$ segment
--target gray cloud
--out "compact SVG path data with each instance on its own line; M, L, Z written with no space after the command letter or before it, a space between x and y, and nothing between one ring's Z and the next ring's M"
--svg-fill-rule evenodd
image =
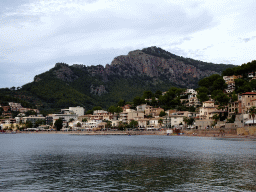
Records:
M226 48L225 59L219 55L219 49L223 49L223 45L229 45L231 40L241 37L240 42L248 46L255 37L245 32L255 30L251 11L256 4L250 0L249 5L238 0L231 4L228 0L224 0L218 3L218 10L213 2L200 0L170 1L155 2L157 1L117 0L106 1L102 0L27 0L19 1L9 0L7 4L0 1L0 65L2 69L1 76L6 79L1 81L0 87L11 86L20 86L26 82L32 81L34 76L45 71L54 66L55 62L80 63L88 65L93 65L110 63L115 56L126 54L132 50L153 46L161 47L175 54L211 62L229 61L233 54L239 55ZM240 51L243 56L243 60L252 58ZM242 46L238 44L232 43L238 47ZM11 67L6 68L6 64Z

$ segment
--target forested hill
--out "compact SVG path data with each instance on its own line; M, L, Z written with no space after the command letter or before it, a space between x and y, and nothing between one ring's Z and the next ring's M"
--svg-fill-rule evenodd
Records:
M29 97L35 105L40 106L41 110L57 109L72 106L83 106L87 109L97 106L101 106L104 108L117 103L120 99L131 101L136 96L142 95L145 90L158 91L166 91L172 86L184 88L194 88L198 86L198 81L202 78L215 74L220 74L229 67L234 67L234 65L222 65L207 63L177 56L157 47L151 47L141 50L130 51L127 55L119 56L113 59L112 63L105 66L100 65L96 66L88 66L75 64L71 66L64 63L57 63L53 68L46 72L39 75L35 76L34 81L23 86L20 90L16 90L15 95L24 98Z

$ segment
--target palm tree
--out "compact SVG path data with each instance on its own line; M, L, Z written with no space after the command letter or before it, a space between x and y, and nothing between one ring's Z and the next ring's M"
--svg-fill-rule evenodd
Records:
M253 106L249 109L249 113L252 117L253 119L253 126L254 124L254 119L256 112L256 107L254 106Z

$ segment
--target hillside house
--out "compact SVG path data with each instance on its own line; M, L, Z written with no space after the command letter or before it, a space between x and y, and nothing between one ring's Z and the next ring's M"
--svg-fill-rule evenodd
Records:
M136 108L137 111L141 111L144 112L147 105L148 104L140 104L142 105L138 105Z
M151 114L152 117L156 117L159 116L160 112L165 110L161 108L154 108L151 106L147 105L145 109L145 114L146 116L150 116Z
M254 92L245 92L247 93L243 93L241 97L239 98L241 98L242 112L243 114L248 112L249 110L252 106L256 106L255 103L256 105L256 100L255 102L256 97L256 93Z
M199 120L207 120L212 119L213 116L216 112L217 110L218 112L217 107L219 106L215 105L214 106L214 101L205 101L204 103L203 101L203 106L199 108Z

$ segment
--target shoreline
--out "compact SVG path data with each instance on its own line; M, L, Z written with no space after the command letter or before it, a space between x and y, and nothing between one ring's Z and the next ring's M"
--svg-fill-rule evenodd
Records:
M39 132L33 131L19 131L17 132L0 132L0 134L61 134L76 135L80 136L87 135L100 135L104 136L109 135L125 135L129 136L140 135L159 135L172 137L173 136L178 136L197 137L209 137L214 138L233 139L243 139L247 140L256 141L256 135L246 135L228 134L220 135L222 134L205 133L201 134L195 133L197 134L186 133L186 132L182 134L173 134L167 135L166 131L92 131L88 132L74 131L37 131Z

